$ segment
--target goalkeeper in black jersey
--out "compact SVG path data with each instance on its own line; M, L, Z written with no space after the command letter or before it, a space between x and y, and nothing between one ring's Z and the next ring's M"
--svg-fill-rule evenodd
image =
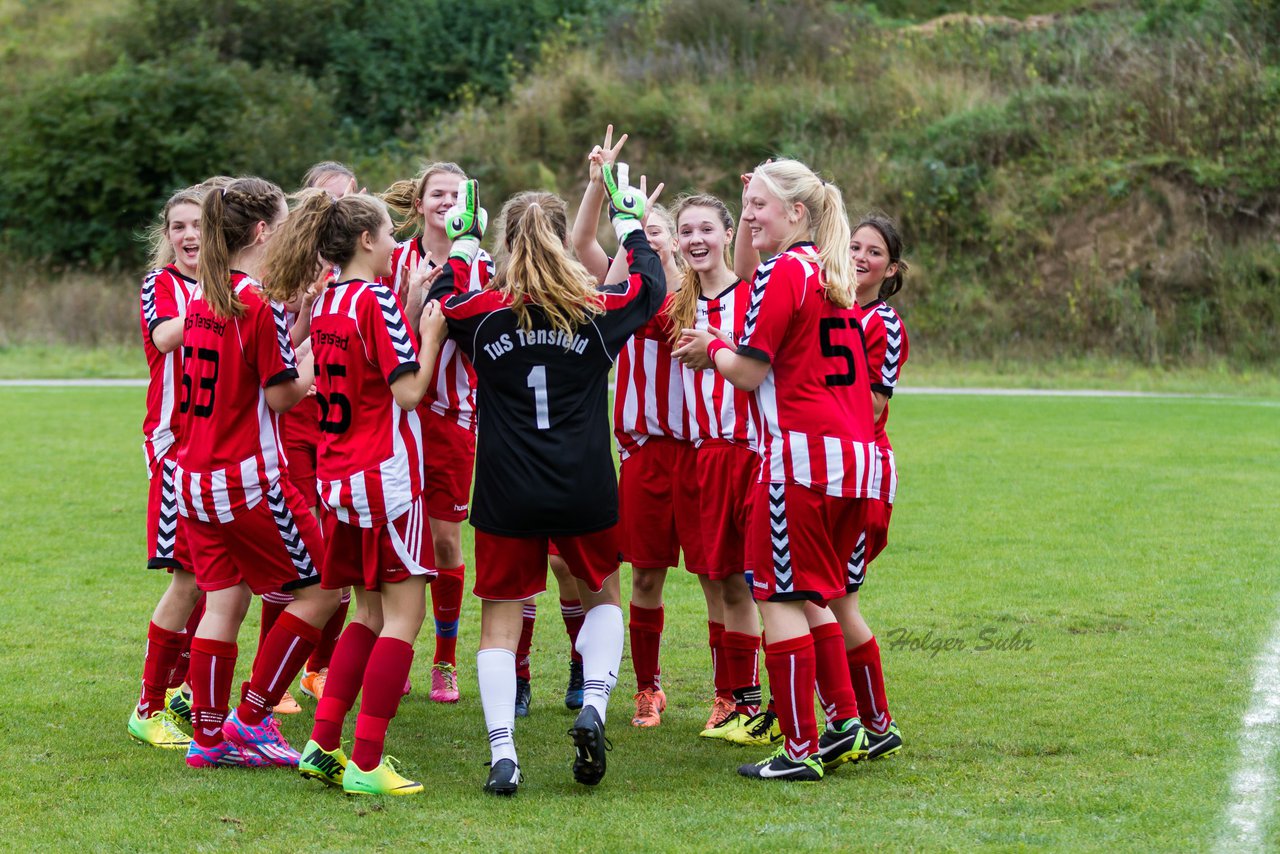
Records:
M618 164L618 180L606 172L613 224L626 253L602 287L566 250L568 228L565 201L547 192L524 192L510 199L501 211L500 232L507 259L483 291L464 293L487 218L477 202L476 181L462 182L458 204L446 217L452 255L429 295L443 301L449 334L471 361L478 379L477 471L471 522L476 529L476 595L483 600L477 672L493 759L485 790L495 794L514 795L521 777L514 745L515 653L522 623L522 603L545 589L548 542L554 542L575 577L586 613L577 643L584 669L584 706L570 731L575 747L574 778L593 786L605 776L604 717L621 659L624 627L618 586L617 487L611 451L608 387L611 365L626 340L659 310L666 295L664 269L642 231L645 197L627 185L625 164Z

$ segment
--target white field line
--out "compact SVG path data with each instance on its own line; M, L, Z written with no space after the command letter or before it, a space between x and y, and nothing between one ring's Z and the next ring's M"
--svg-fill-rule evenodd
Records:
M1240 751L1238 766L1232 780L1224 827L1215 850L1226 852L1266 850L1268 826L1276 807L1277 793L1277 755L1280 751L1280 619L1274 626L1269 642L1256 659L1257 668L1250 705L1244 717L1239 739Z

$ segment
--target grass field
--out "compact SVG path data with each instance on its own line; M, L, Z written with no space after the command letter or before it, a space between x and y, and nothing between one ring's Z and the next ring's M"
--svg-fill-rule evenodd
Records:
M486 850L796 850L939 849L1192 850L1212 848L1222 832L1255 656L1270 632L1280 601L1274 561L1280 409L1263 401L1060 399L898 396L893 403L894 436L903 474L890 547L874 567L862 601L884 650L890 701L907 743L902 755L879 763L844 767L818 786L768 785L738 779L732 768L756 753L694 738L706 715L709 682L700 594L688 576L671 574L662 671L671 706L658 730L631 729L628 660L611 708L609 775L595 791L571 783L563 692L566 644L553 596L544 596L534 653L534 710L516 731L527 782L514 801L496 801L480 793L488 756L472 665L478 629L474 599L463 606L463 702L450 709L428 703L421 688L405 700L387 745L430 789L418 799L351 800L281 771L191 772L177 755L131 744L123 727L137 688L146 621L165 579L141 570L145 481L138 442L142 389L0 389L1 567L10 591L0 612L0 721L5 771L0 777L0 848L33 849L327 850L482 847ZM287 736L301 742L309 727L304 715L283 722ZM430 642L420 643L415 682L426 685ZM1272 823L1264 844L1280 847L1280 826ZM246 626L241 649L251 650L257 626Z

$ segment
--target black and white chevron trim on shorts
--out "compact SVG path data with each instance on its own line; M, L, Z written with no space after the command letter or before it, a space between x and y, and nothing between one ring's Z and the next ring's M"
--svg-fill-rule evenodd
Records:
M416 361L413 344L406 326L403 314L400 310L394 293L387 286L370 286L371 291L375 296L381 309L388 334L400 363Z
M785 495L786 485L782 483L769 483L769 500L770 532L775 590L776 595L794 592L794 578L786 515Z
M283 586L287 590L319 581L319 574L297 526L280 487L277 483L266 492L266 499L282 541L290 557L297 572L298 579Z
M846 573L846 592L853 592L859 589L865 580L867 539L865 530L860 535L854 550L847 564Z
M152 544L153 552L148 562L148 568L180 567L175 557L176 537L179 516L176 486L176 460L171 457L163 459L159 475L162 479L160 501L155 542Z

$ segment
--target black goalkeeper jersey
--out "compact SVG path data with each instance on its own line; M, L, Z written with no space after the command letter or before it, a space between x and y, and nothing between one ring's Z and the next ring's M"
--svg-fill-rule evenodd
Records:
M470 266L451 258L429 296L442 301L449 335L469 358L478 377L476 474L470 521L480 531L503 536L572 535L601 531L617 523L618 514L617 482L612 457L608 388L611 366L627 339L660 309L666 295L665 275L660 260L639 229L626 236L630 276L623 282L598 288L603 310L569 336L552 328L539 306L530 305L531 330L521 329L508 296L491 289L458 294L454 282L470 282Z

